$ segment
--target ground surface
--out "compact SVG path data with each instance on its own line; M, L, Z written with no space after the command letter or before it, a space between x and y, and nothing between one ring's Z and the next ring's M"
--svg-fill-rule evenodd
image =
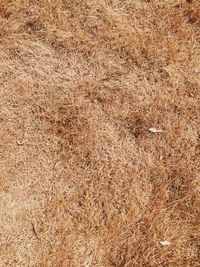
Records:
M200 1L190 0L123 0L0 0L0 226L0 266L69 267L185 267L200 267ZM148 131L152 127L164 132Z

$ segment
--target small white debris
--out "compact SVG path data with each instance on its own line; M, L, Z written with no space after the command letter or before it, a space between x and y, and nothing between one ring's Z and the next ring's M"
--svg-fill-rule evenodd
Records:
M162 246L167 246L171 245L171 242L167 240L164 240L159 242Z
M15 142L19 145L22 145L26 142L23 140L18 140Z
M163 130L154 128L149 128L149 131L153 133L159 133L163 132Z

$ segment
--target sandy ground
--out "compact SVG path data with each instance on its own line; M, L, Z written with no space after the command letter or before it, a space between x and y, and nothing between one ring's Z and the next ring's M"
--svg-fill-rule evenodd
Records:
M200 267L200 261L200 2L196 0L153 0L149 1L135 0L0 0L0 226L0 267L12 266L35 267Z

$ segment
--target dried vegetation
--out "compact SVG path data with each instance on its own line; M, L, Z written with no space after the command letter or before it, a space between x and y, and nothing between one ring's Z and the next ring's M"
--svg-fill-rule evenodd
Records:
M0 266L69 267L179 267L199 267L200 261L200 84L200 0L142 0L1 0L0 7L0 187Z

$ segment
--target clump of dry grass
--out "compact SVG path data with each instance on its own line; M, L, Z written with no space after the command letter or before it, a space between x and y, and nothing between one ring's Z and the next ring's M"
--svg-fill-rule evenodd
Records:
M200 217L199 209L200 201L200 142L199 112L200 44L200 8L198 0L189 1L155 0L148 1L136 0L100 0L84 1L70 0L2 0L0 8L0 103L1 107L0 120L0 152L1 186L0 233L1 241L0 266L83 266L116 267L149 266L192 267L199 266L200 258L200 233L199 229ZM156 133L148 130L153 127L164 131ZM170 241L169 246L162 246L162 240Z

